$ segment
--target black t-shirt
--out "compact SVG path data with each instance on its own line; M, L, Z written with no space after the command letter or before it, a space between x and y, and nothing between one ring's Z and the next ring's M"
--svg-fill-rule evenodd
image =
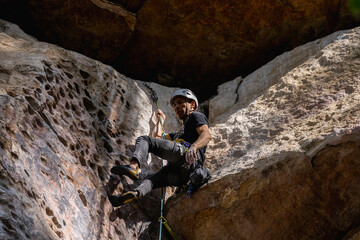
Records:
M208 120L204 114L199 112L193 112L189 117L184 123L182 127L179 131L180 132L170 132L169 135L170 136L172 140L181 139L185 140L186 142L193 143L198 139L199 135L197 131L196 132L196 128L202 125L206 125L209 126L209 124ZM205 146L201 148L200 147L199 151L202 163L204 162L205 158L206 146Z

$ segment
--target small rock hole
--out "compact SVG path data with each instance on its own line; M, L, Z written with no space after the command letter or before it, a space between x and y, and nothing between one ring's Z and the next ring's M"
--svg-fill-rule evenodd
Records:
M89 78L90 74L80 69L79 71L81 76L83 76L81 77L85 79Z
M46 209L46 214L49 216L54 216L54 214L52 210L48 207Z
M99 120L102 121L105 119L105 115L103 111L101 110L99 110L97 114Z
M37 76L36 78L40 83L44 83L44 77L42 76Z
M75 87L77 93L80 94L80 89L77 83L74 83Z
M59 89L61 97L65 98L64 97L66 96L64 91L62 87L59 88L61 89Z
M68 95L70 99L73 99L73 97L72 93L69 93Z
M97 110L94 104L93 103L93 102L86 98L83 98L83 103L86 109L89 113L92 113L96 111Z
M79 159L80 162L82 166L87 166L87 165L86 161L84 157L80 156Z
M73 75L67 72L65 72L66 76L70 79L74 78L73 77Z
M109 142L104 140L104 147L106 150L106 151L110 153L113 152L113 149Z
M78 190L78 193L81 200L85 207L86 205L87 207L87 203L86 198L82 191L80 190Z
M91 99L91 97L88 91L85 89L84 91L86 96Z
M58 135L59 140L63 145L67 147L67 142L63 137L59 136Z

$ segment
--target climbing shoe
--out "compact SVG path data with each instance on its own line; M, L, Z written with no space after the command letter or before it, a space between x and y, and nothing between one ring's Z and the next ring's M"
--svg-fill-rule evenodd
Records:
M119 166L114 166L111 170L110 169L111 173L119 175L126 175L133 179L134 180L138 180L140 176L141 169L139 168L135 169L137 170L132 169L129 165L121 165Z
M129 191L127 192L122 194L109 196L109 200L111 203L113 207L117 207L127 203L133 200L138 198L137 193L136 191Z

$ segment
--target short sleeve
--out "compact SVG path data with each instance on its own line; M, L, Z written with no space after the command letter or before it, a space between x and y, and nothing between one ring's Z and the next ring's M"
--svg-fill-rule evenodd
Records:
M205 115L201 113L197 112L194 112L193 114L193 118L194 126L197 127L202 125L206 125L209 126L209 123Z

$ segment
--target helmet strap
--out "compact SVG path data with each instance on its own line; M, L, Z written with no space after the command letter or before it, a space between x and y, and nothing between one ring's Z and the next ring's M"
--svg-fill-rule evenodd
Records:
M183 119L182 120L184 121L188 118L190 114L189 107L188 98L186 98L186 111Z

